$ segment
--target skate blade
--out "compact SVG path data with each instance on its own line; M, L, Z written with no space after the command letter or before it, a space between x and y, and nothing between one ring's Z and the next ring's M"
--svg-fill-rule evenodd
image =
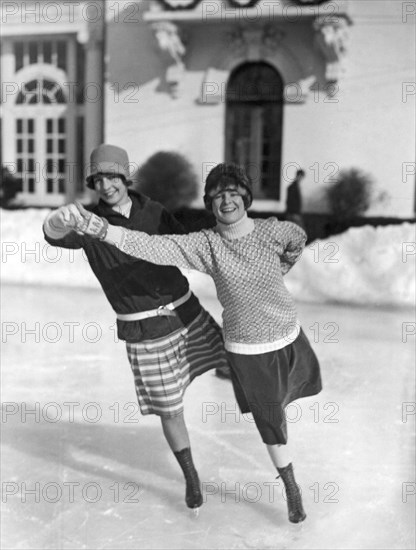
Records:
M295 523L289 522L290 526L290 530L293 532L299 532L304 530L305 526L305 520L303 520L297 523Z
M189 509L189 516L193 519L197 519L199 517L200 511L200 507L196 508Z

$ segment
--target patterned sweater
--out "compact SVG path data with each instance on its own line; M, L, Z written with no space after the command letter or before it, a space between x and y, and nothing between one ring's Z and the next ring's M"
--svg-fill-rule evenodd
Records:
M223 330L226 349L234 353L245 354L259 354L282 348L294 341L300 332L294 302L283 281L283 277L300 257L306 241L306 235L301 228L291 222L281 222L274 218L253 220L246 216L231 226L218 223L215 228L185 235L152 235L110 226L106 240L119 247L124 253L161 265L174 265L178 267L194 269L209 274L215 282L218 298L223 308Z

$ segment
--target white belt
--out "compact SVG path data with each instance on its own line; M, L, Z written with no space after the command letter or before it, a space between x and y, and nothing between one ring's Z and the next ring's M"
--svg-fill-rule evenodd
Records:
M176 315L173 310L181 305L187 301L191 296L191 292L189 289L186 294L177 300L166 305L161 306L156 309L140 312L129 314L116 314L118 320L125 321L135 321L142 320L153 317L162 316L174 316Z

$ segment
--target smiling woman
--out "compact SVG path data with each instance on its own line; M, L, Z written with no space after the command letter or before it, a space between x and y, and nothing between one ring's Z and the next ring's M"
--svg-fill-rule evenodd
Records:
M119 175L99 173L93 177L93 182L94 188L100 198L109 205L113 207L122 205L130 202L124 176L119 176Z
M232 224L237 222L242 219L246 211L252 203L252 190L251 182L244 172L239 166L232 164L220 164L211 171L206 180L205 193L204 199L207 209L212 210L218 222L226 224Z
M237 223L244 215L245 211L244 206L244 201L241 192L245 193L239 186L231 186L224 189L219 188L212 201L212 209L217 221L227 224Z

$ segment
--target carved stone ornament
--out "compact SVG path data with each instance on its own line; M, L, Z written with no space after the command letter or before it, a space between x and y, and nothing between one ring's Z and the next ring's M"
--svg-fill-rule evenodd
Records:
M334 17L322 16L316 18L313 25L316 33L315 38L316 43L323 55L326 61L326 79L329 81L337 81L342 71L342 62L345 56L347 50L348 32L348 28L351 23L349 18L340 16Z
M273 54L281 45L286 34L280 29L275 26L270 24L271 25L266 25L263 29L262 41L263 47L263 51L266 55L269 54Z
M165 9L173 11L180 10L192 9L198 5L203 0L158 0L163 5ZM259 0L228 0L229 4L233 7L238 8L249 8L254 6L261 1Z
M173 11L179 10L192 9L197 5L199 4L200 0L159 0L159 1L163 6L165 9Z
M180 38L177 25L169 21L162 21L153 24L152 27L160 49L167 54L174 61L174 65L167 68L166 75L166 82L168 83L170 91L172 97L178 97L179 91L179 86L183 78L185 71L185 67L182 58L185 55L186 51L185 47Z
M284 38L285 34L282 30L272 25L266 25L261 27L253 28L236 27L231 31L227 33L227 45L232 53L236 57L244 57L250 60L255 60L260 59L265 56L273 54L280 46Z
M182 58L186 52L185 47L180 38L177 25L169 21L160 21L162 22L153 23L152 27L160 49L168 54L177 64L182 63Z
M329 1L330 0L292 0L293 3L300 6L305 5L305 6L308 5L308 6L313 5L319 5Z
M166 9L171 11L184 10L189 10L194 8L204 0L159 0L159 3ZM236 8L250 8L255 6L262 0L228 0L229 6ZM301 6L319 5L329 1L330 0L291 0L292 3L296 5Z
M229 2L232 7L239 8L249 8L255 6L261 0L229 0Z
M234 28L226 34L226 39L227 47L231 52L233 56L238 57L245 57L247 52L247 44L245 35L242 28L238 26Z

